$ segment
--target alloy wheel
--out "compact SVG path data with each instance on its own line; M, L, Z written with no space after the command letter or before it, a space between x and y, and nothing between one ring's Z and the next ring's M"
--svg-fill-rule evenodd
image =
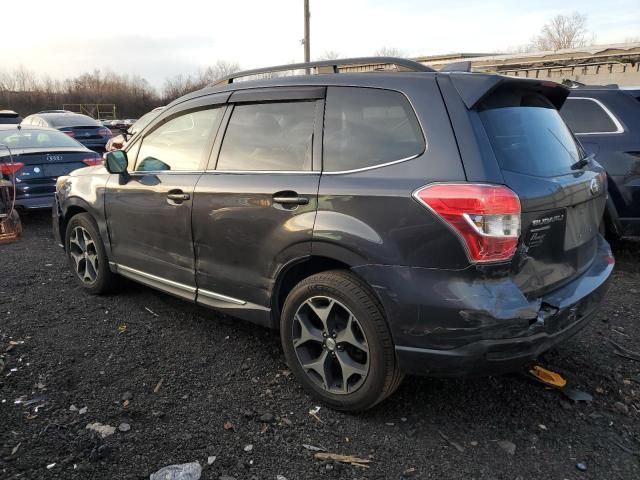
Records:
M370 360L369 347L364 330L353 313L346 306L334 299L326 296L317 296L308 299L299 307L294 317L292 337L294 349L301 367L317 386L332 394L351 394L363 385L368 375Z
M98 255L96 245L89 232L84 228L80 226L76 226L71 233L69 243L69 254L74 263L75 271L76 275L85 283L91 284L97 279L99 268Z

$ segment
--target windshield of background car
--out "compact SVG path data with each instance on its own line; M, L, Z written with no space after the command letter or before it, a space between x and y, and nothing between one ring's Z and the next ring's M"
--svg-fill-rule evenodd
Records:
M29 148L72 147L80 147L79 143L65 134L54 130L47 130L12 129L8 130L0 130L0 144L4 144L13 149Z
M523 92L507 92L495 94L482 105L479 113L501 169L535 176L548 177L572 173L571 168L583 155L575 139L558 112L548 100L540 94Z

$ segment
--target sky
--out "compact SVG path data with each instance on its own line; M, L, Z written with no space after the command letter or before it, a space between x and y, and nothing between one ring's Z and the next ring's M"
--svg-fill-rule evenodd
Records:
M118 2L32 0L26 1L2 0L2 27L4 40L0 48L0 72L22 66L36 73L62 79L97 69L144 77L155 87L161 87L167 77L192 74L220 60L238 62L243 69L303 61L303 0L177 0L130 0ZM398 47L407 57L456 52L503 52L512 47L527 43L552 16L578 11L588 15L588 29L596 34L596 44L624 42L627 38L640 38L640 11L637 0L537 0L533 1L403 0L311 0L311 58L316 58L328 51L334 51L345 57L373 55L380 47Z

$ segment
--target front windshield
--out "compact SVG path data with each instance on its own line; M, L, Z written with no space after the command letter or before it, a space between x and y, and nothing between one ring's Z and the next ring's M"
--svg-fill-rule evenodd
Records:
M133 135L139 132L147 126L155 117L161 113L161 110L156 111L154 110L144 115L133 124L129 129L129 134Z
M65 134L55 130L41 130L19 129L0 130L0 144L6 145L11 149L34 148L41 148L78 147L79 143Z

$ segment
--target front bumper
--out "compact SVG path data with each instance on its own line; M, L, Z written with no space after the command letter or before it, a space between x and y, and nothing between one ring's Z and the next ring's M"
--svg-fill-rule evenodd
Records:
M600 236L596 257L588 269L572 281L540 298L530 300L508 279L482 279L474 272L456 272L406 267L362 266L353 269L375 289L383 303L393 338L400 368L406 373L440 376L492 375L514 370L533 360L541 354L584 328L595 314L607 291L614 261L609 246Z

